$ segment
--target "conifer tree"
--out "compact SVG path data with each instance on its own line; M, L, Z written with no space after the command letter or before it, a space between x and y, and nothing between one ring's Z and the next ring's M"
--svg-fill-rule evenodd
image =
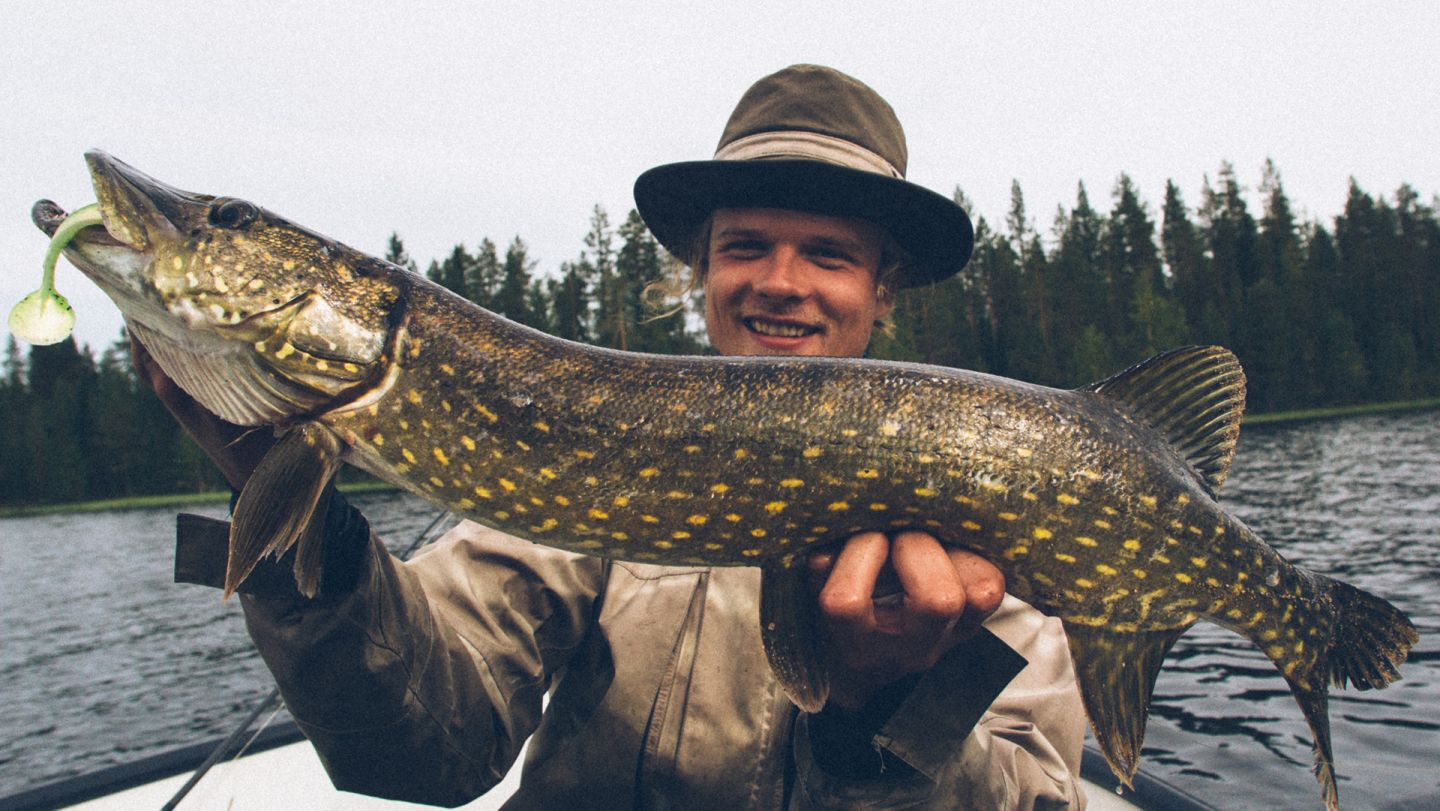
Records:
M492 303L492 310L522 324L535 326L541 314L531 312L530 292L533 264L528 256L528 248L520 237L516 236L508 246L501 271L501 282Z
M397 232L392 232L388 241L385 260L412 272L418 272L418 267L406 250Z

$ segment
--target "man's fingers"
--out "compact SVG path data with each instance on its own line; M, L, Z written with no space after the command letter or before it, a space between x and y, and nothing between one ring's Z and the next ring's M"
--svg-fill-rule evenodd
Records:
M867 532L854 536L844 543L835 560L818 598L822 612L833 621L849 626L857 627L873 623L873 605L872 596L877 578L889 555L889 540L880 532Z
M946 550L952 568L965 591L966 597L965 612L956 626L956 632L966 637L974 633L986 619L998 609L1005 594L1005 579L1003 573L985 558L963 549L951 548Z
M931 534L920 532L901 532L895 539L891 558L905 596L906 613L914 620L923 625L946 630L957 622L966 609L968 593L955 570L945 548Z

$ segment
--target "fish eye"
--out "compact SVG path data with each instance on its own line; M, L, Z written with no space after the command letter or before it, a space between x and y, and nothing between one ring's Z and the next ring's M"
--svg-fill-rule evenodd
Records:
M214 226L232 229L241 228L255 220L259 214L259 209L253 204L244 200L233 198L218 198L211 203L207 213L208 222Z

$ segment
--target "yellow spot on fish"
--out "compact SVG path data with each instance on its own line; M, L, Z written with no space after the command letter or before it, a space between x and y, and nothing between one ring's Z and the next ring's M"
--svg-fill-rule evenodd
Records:
M371 440L375 446L384 446L384 437L382 434L376 433Z
M711 551L715 551L720 550L724 548L723 544L713 542L709 542L704 544L704 548Z
M1099 564L1095 567L1097 572L1103 575L1112 576L1118 574L1118 570L1106 564Z
M1033 456L1033 452L1030 448L1016 448L1014 452L1020 458L1025 459Z
M259 341L254 344L254 348L257 353L264 354L267 350L265 341Z
M660 522L659 518L655 516L647 514L641 514L641 520L646 523L655 524Z
M682 530L683 531L676 531L672 532L671 537L678 540L683 540L692 537L690 533Z
M1113 517L1119 515L1118 510L1112 507L1108 506L1102 507L1102 511L1106 514Z
M750 534L754 537L759 538L767 536L767 531L761 528L757 528L751 530Z
M879 474L878 470L871 468L864 468L856 471L856 477L864 479L871 479L878 478Z
M417 405L422 404L423 400L422 394L417 389L410 389L405 396L410 403Z
M938 494L936 490L926 487L915 488L914 492L917 496L924 497L932 497Z
M432 452L437 461L442 465L447 466L449 465L449 459L444 450L436 446L432 451Z
M1093 581L1083 578L1075 579L1075 584L1080 587L1087 589L1091 588L1095 585Z
M982 525L970 520L962 521L961 527L969 531L977 532L982 529Z
M766 504L764 508L767 513L771 515L776 515L783 511L787 507L787 502L781 501L773 501Z
M402 449L401 452L403 457L412 465L417 463L417 457L408 449Z
M593 519L600 520L605 520L609 518L609 514L606 512L597 508L591 508L588 512L588 516Z
M1028 501L1038 501L1038 496L1034 493L1030 492L1026 492L1022 494L1022 498Z
M638 475L643 478L650 478L658 475L660 471L656 468L651 467L640 470Z
M728 485L721 483L717 483L710 487L711 492L718 494L723 494L727 492L731 489Z
M359 367L353 363L347 362L342 365L344 370L351 373L358 372Z
M1079 499L1069 494L1062 493L1057 496L1057 501L1062 504L1071 505L1079 504Z
M805 458L816 458L822 454L822 450L817 447L807 447L802 452L802 456Z
M521 440L516 440L515 444L523 451L527 451L531 450L531 446Z
M1189 575L1182 572L1177 572L1174 576L1177 581L1188 584L1192 582L1193 578Z
M997 482L989 481L981 481L979 483L981 487L992 492L999 493L1005 493L1008 489L1006 485Z
M742 517L738 514L735 513L725 514L724 518L728 521L732 523L737 523L741 521Z
M1093 538L1084 536L1076 536L1075 541L1082 546L1095 548L1099 543Z
M1125 540L1122 545L1126 550L1137 551L1142 547L1138 539L1131 538Z
M1190 498L1184 494L1180 494L1176 499L1176 503L1182 506L1187 504L1190 502Z
M694 454L700 452L701 448L700 446L691 444L693 445L688 445L683 448L684 452L688 454Z
M473 407L486 419L492 423L498 422L498 416L482 404L477 404Z
M1075 563L1077 559L1073 556L1066 553L1056 553L1053 557L1057 560L1066 563Z
M283 359L295 353L296 351L295 347L287 341L276 353L276 359Z
M1112 528L1111 523L1102 519L1096 519L1093 523L1096 527L1101 529L1108 530Z
M1154 496L1150 496L1140 496L1139 500L1145 507L1153 508L1157 506L1157 500Z
M1006 558L1013 560L1019 556L1029 554L1029 547L1022 545L1017 545L1008 549L1003 553Z
M613 505L622 508L628 506L630 502L630 497L623 495L618 495L613 500Z
M708 521L708 516L698 514L688 516L687 522L696 526L704 526Z
M476 444L474 440L467 435L462 435L460 438L461 443L467 450L472 451L476 450Z
M560 495L556 495L554 498L554 502L558 505L563 506L569 506L571 502L566 496Z
M880 502L873 502L869 505L869 509L873 511L883 511L887 509L887 504Z
M1148 575L1147 571L1140 569L1132 569L1132 574L1138 579L1145 579Z
M492 492L488 489L477 485L474 489L475 494L484 499L492 499Z
M436 487L443 487L445 482L436 476L432 476L429 478L429 482Z
M998 515L999 518L1006 521L1013 521L1018 519L1018 514L1011 512L1000 512Z
M574 451L574 455L579 458L588 460L594 458L595 454L590 451L581 449Z
M685 499L690 497L688 493L676 490L677 491L670 491L666 493L666 497L672 499Z
M512 492L516 490L516 485L508 479L500 478L498 481L502 488L508 492Z
M846 502L842 501L837 501L828 505L828 509L831 511L844 511L850 509L850 505Z
M542 467L538 471L539 476L544 479L553 480L557 478L557 474L551 469Z
M744 449L736 449L733 455L736 460L743 459L748 456L748 452Z
M793 479L785 479L780 481L779 484L782 488L786 488L790 489L802 487L804 484L803 480L791 478Z
M755 557L761 555L762 551L758 549L746 549L742 550L741 554L748 557ZM763 530L759 532L763 532Z
M1052 538L1053 534L1049 529L1036 527L1031 534L1037 539L1044 540Z

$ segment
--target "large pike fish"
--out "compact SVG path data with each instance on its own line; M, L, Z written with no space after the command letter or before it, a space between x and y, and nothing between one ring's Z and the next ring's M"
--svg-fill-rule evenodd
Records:
M1002 568L1009 592L1064 622L1088 716L1111 767L1127 783L1137 766L1152 687L1166 652L1191 624L1207 619L1255 641L1287 680L1313 732L1317 774L1328 806L1338 807L1328 728L1327 686L1383 687L1394 680L1418 634L1403 614L1381 598L1292 565L1215 501L1235 450L1244 398L1244 375L1230 352L1215 347L1175 350L1081 390L1063 391L961 370L849 359L663 357L598 349L556 339L496 316L415 275L322 237L242 200L189 193L161 183L100 152L86 155L104 225L83 228L64 250L118 304L131 331L175 381L212 412L237 425L272 426L281 437L239 496L232 527L227 593L237 588L260 558L297 544L296 581L312 595L321 584L314 504L341 463L349 463L467 517L537 543L645 563L763 566L762 631L773 668L800 706L817 710L828 691L803 564L807 550L864 530L918 528L979 553ZM31 216L53 234L65 213L43 200Z

